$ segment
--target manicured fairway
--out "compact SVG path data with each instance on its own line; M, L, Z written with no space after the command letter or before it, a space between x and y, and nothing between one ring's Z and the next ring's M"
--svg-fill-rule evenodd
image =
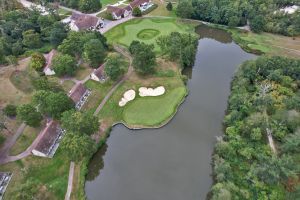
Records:
M171 117L175 113L178 106L181 102L185 96L187 92L184 87L180 87L170 90L172 91L167 91L164 95L156 97L141 97L135 100L129 105L125 109L123 113L123 118L126 123L131 125L154 126L159 126Z
M134 19L122 24L117 26L106 33L105 35L110 43L118 43L124 45L128 47L133 40L137 40L149 44L155 44L155 51L159 53L159 48L156 44L156 40L159 36L163 35L167 35L172 32L190 33L194 33L194 27L190 25L184 24L176 21L176 19L149 18L145 19Z

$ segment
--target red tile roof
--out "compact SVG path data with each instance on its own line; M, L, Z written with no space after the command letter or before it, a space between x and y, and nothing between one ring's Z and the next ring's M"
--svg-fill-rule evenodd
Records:
M96 76L100 79L100 78L104 76L104 72L105 64L103 64L93 72L95 75Z
M81 83L79 83L75 85L72 89L69 94L69 96L75 103L79 102L81 98L85 93L87 90L83 84Z
M56 140L60 133L60 127L58 122L51 120L41 132L40 134L44 135L42 137L35 148L35 150L36 150L43 153L47 155L56 141Z
M134 0L134 1L130 3L130 4L132 8L137 7L144 3L148 3L151 1L149 0Z
M107 11L110 13L115 13L115 15L119 17L123 15L125 13L125 9L113 6L107 6Z

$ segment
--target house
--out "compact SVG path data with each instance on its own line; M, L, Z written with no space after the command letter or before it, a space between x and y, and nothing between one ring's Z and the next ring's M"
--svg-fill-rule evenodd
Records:
M79 83L75 85L69 93L69 97L72 99L75 104L75 108L79 111L87 100L90 94L91 94L91 90L87 89L82 83Z
M73 12L71 17L69 25L71 30L75 31L86 30L99 30L99 29L104 27L104 21L94 16L89 15L85 14L77 13L78 12Z
M8 172L0 172L0 200L3 198L4 194L9 183L12 177L12 173Z
M134 1L130 3L130 5L132 8L132 9L136 7L137 7L143 12L148 9L155 4L151 3L151 0L134 0Z
M131 14L132 10L131 6L126 6L125 8L121 8L113 6L107 6L107 12L111 14L113 19L117 20L122 18L126 17Z
M101 83L105 82L105 81L107 77L104 70L105 66L105 64L102 64L99 68L95 69L90 76L91 79L97 81Z
M44 56L46 60L46 65L43 70L44 74L49 76L50 75L55 75L55 71L52 68L52 60L55 54L57 53L56 50L52 49L54 50L51 50L48 54L44 55Z
M59 145L59 143L64 135L65 131L60 126L58 122L51 120L48 122L47 122L46 126L40 133L40 137L41 137L38 143L34 149L32 150L32 154L37 156L44 157L52 158L56 151Z

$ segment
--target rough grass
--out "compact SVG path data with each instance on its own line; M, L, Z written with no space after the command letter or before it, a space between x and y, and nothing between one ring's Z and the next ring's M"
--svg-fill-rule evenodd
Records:
M26 71L14 71L11 75L10 80L15 87L19 90L25 93L31 93L34 89L31 83L31 78L29 74L26 69Z
M85 65L81 65L77 70L75 76L76 79L78 80L82 80L88 76L90 75L93 70L93 69Z
M55 155L52 159L43 158L31 156L21 160L3 165L0 166L0 171L9 171L13 173L12 179L6 190L5 194L4 199L17 199L16 197L17 193L16 190L29 179L31 179L36 183L31 186L35 190L39 191L33 199L45 199L57 200L64 199L65 193L67 189L68 176L69 166L69 162L67 157L58 149Z
M23 134L18 138L16 142L10 150L10 155L16 155L21 153L27 149L32 143L35 139L38 134L41 130L42 128L42 124L41 127L37 128L34 128L27 126L23 132Z
M158 5L158 7L154 10L150 12L150 13L146 15L149 16L163 16L172 17L176 18L177 17L176 14L176 10L177 2L176 4L173 0L172 2L174 2L173 5L173 9L172 11L168 11L166 8L167 2L169 1L164 1L164 3L163 3L159 0L153 0L152 2Z
M240 46L246 50L256 52L273 55L282 55L291 57L296 58L300 58L300 37L289 37L278 35L267 33L262 33L258 34L250 32L245 32L235 29L229 29L229 32L231 32L233 38Z
M167 35L175 31L183 33L194 33L194 28L193 26L178 22L176 19L153 18L148 18L144 19L134 19L119 25L104 34L107 38L109 43L118 43L127 47L128 47L133 40L137 40L149 44L155 44L155 51L158 52L160 51L158 45L156 44L156 40L159 36L163 35ZM138 33L146 29L152 29L161 32L151 39L146 39L148 40L138 38Z
M123 113L123 118L126 123L135 126L135 125L150 126L159 126L173 115L174 115L179 105L182 101L185 96L186 96L187 92L185 87L178 87L180 88L175 88L170 91L167 91L164 95L156 97L140 97L130 103L125 109Z

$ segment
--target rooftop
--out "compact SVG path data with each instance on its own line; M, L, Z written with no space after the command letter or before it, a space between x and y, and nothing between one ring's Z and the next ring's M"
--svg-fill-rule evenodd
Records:
M103 64L93 72L95 76L96 76L100 79L102 76L103 78L104 72L105 64Z
M86 93L87 89L82 83L79 83L77 84L73 87L69 93L69 97L76 103L80 101L82 96Z

